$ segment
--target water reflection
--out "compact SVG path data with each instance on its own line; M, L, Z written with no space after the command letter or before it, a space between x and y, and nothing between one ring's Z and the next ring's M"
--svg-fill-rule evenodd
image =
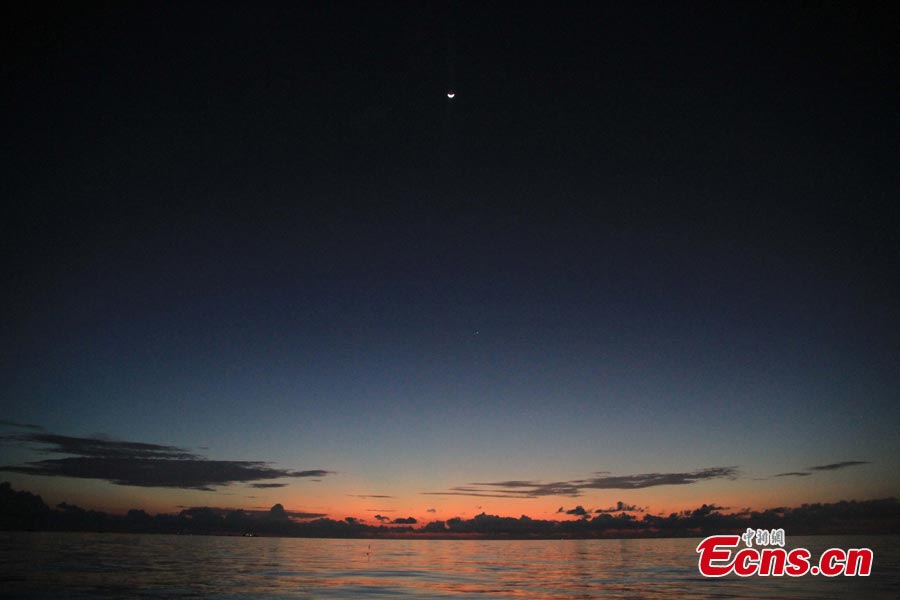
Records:
M849 548L870 545L875 551L875 571L870 578L727 578L712 580L698 576L694 539L666 540L555 540L527 541L429 540L337 540L54 533L0 533L0 596L23 598L237 598L355 598L373 596L393 598L442 598L527 597L575 599L673 597L839 598L846 597L895 598L900 582L900 538L891 535L875 538L794 538L791 542L818 552L832 546Z

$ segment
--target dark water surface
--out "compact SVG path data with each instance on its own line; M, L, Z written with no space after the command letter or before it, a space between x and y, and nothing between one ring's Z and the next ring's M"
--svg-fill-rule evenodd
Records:
M768 598L791 599L848 598L900 598L900 536L832 536L788 538L788 547L806 546L815 555L830 547L846 548L871 547L875 553L871 577L764 577L709 579L699 576L695 548L700 539L490 541L472 540L344 540L195 536L0 532L0 598L397 598L661 598Z

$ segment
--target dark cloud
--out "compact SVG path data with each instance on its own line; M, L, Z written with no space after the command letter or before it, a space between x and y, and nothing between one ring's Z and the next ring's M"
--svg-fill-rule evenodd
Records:
M684 511L683 515L695 518L701 518L722 510L728 510L728 507L723 507L713 503L709 504L704 504L700 507L692 511Z
M177 507L183 509L180 514L201 514L206 513L224 516L230 513L238 512L251 517L270 517L285 518L289 517L297 519L303 519L322 518L327 516L327 513L319 513L285 510L282 505L277 504L270 508L260 507L255 507L252 509L248 509L225 507L196 506L188 507L181 505Z
M365 499L387 499L394 498L394 496L386 495L375 495L353 494L348 494L349 497L353 497Z
M29 433L5 436L2 441L23 443L37 445L42 452L53 454L66 454L84 457L99 458L130 458L171 460L196 459L201 458L181 448L147 443L111 440L99 435L86 438L60 435L51 433Z
M594 478L585 482L582 486L587 489L634 489L670 485L688 485L711 479L735 479L737 475L737 467L715 467L680 473L658 473L618 476L603 476Z
M597 509L594 513L608 513L631 512L643 512L646 510L644 508L634 505L625 503L619 500L614 507L610 507L605 509Z
M188 515L206 513L210 513L220 515L224 515L233 511L242 510L237 508L223 507L195 506L177 505L177 508L182 509L180 513ZM248 514L256 513L262 511L252 511L244 510Z
M43 430L43 427L33 424L17 423L19 422L9 421L4 419L0 419L0 426L5 426L26 429L39 430Z
M583 508L583 506L579 505L572 509L565 511L565 514L582 517L585 517L589 515L589 511Z
M815 472L830 471L861 465L870 464L870 461L843 461L841 462L831 463L829 464L809 467L802 471L797 471L781 473L772 476L772 478L787 477L807 477L814 474Z
M870 464L870 461L845 461L817 466L810 467L806 470L815 471L828 471L846 468L849 467Z
M322 470L305 470L303 471L292 471L288 472L288 477L304 478L311 477L322 477L328 475L334 474L334 471ZM321 481L319 480L312 480L315 481Z
M419 522L415 518L411 517L406 518L398 518L391 521L391 524L404 524L413 525Z
M216 487L234 483L287 478L319 477L331 472L323 470L297 471L274 468L261 461L232 461L210 460L177 447L138 442L114 440L96 437L85 438L45 433L27 433L3 436L2 441L38 446L38 452L73 456L41 460L19 465L0 466L0 471L14 472L33 475L107 480L113 484L146 487L163 487L211 491ZM251 484L255 487L280 487L284 484L266 484Z
M297 519L317 519L326 517L327 513L304 512L298 511L286 511L287 516Z
M293 476L291 472L266 466L267 463L247 461L218 461L202 459L173 460L159 459L83 457L51 459L29 463L25 465L9 465L0 467L0 471L15 472L32 475L68 477L105 480L115 484L145 487L164 487L212 491L215 487L233 483Z
M533 481L474 482L467 485L454 487L444 492L423 492L430 495L456 495L482 497L521 498L534 498L559 495L579 498L586 489L638 489L650 487L670 485L688 485L711 479L736 479L738 472L737 467L714 467L679 473L652 473L618 476L603 474L587 479L545 483Z
M507 480L509 481L504 481L492 483L473 483L470 485L489 485L497 487L515 488L526 487L533 487L545 485L538 481L528 480Z
M254 483L249 486L258 489L280 488L289 485L285 483Z
M509 493L504 494L500 493L484 493L465 491L467 488L457 487L452 489L452 491L442 492L420 492L424 495L458 496L477 497L502 498L536 498L536 495L525 495Z
M434 508L429 508L425 511L431 513L435 513L438 511Z
M831 504L806 504L795 508L779 507L758 512L747 509L731 514L720 512L728 509L713 503L691 510L657 516L645 513L640 519L625 513L617 515L600 514L592 518L549 520L533 519L525 515L515 518L482 513L469 519L455 517L413 529L414 518L398 519L393 521L414 536L417 532L429 534L473 534L530 539L542 539L665 536L677 537L702 535L749 528L782 528L798 535L854 532L864 534L900 534L900 502L893 497L880 500L844 501ZM9 482L1 482L0 490L0 525L6 531L91 531L213 534L226 532L311 537L381 537L389 518L380 514L375 517L379 525L370 526L357 519L334 521L319 513L305 513L285 510L280 504L269 509L247 510L204 506L186 507L177 515L167 514L150 515L143 510L133 509L126 515L110 515L61 502L55 509L46 505L40 497L25 491L14 491Z

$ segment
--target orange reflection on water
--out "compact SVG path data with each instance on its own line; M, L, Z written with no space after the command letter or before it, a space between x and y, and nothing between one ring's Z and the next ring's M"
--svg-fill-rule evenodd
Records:
M524 597L535 598L624 598L649 597L689 599L716 596L780 598L894 598L900 583L900 573L883 565L900 564L900 536L796 538L808 546L873 547L877 563L871 578L739 578L705 579L697 573L696 539L564 540L359 540L197 536L15 532L0 534L0 581L8 597L50 596L105 598L220 598L237 596L251 598L359 598L363 597L446 598Z

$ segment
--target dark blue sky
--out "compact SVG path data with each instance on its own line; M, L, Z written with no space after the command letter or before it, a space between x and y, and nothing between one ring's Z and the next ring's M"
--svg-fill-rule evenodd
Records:
M266 461L287 470L333 470L319 483L302 479L265 497L288 497L294 508L330 512L346 497L386 490L401 510L422 510L441 493L475 482L576 480L603 470L621 476L736 467L731 476L625 501L676 505L696 500L749 504L873 497L900 493L897 261L897 10L888 4L828 6L649 3L527 8L496 3L271 5L193 3L59 6L30 3L4 8L4 246L3 367L5 419L63 435L172 445L221 461ZM124 493L105 476L44 464L40 473L22 471L40 444L12 424L0 457L20 487L92 500ZM236 502L189 489L131 486L123 502L158 493L157 504ZM801 477L759 478L850 461L864 462ZM221 479L230 494L255 476ZM549 512L554 500L507 511ZM598 494L597 505L622 499Z

